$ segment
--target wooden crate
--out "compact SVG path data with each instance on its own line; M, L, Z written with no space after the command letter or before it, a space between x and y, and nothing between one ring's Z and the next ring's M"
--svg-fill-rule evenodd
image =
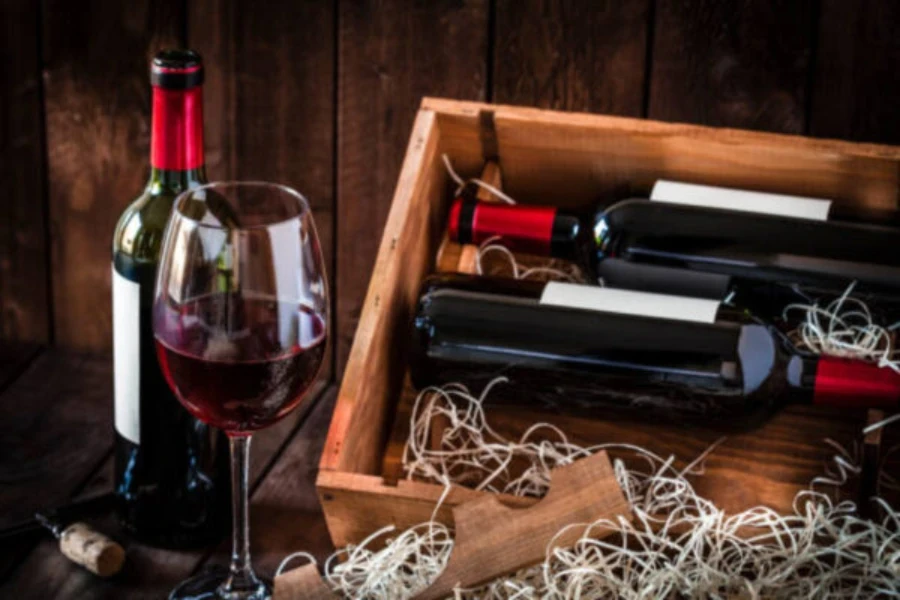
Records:
M404 528L428 519L443 488L437 485L401 480L397 461L405 434L413 391L405 384L405 345L420 283L434 267L435 254L443 232L452 188L440 157L446 152L463 176L478 175L486 158L498 156L506 191L521 202L556 203L567 208L588 208L602 198L647 195L658 178L830 198L837 202L883 208L897 208L900 177L900 148L613 117L425 98L417 114L322 457L317 484L332 540L338 547L357 541L390 522ZM697 488L728 510L741 510L758 503L789 511L793 495L823 470L833 452L822 440L828 436L848 446L858 435L866 415L808 407L790 407L753 431L731 437L708 458L706 475L697 479ZM689 462L721 434L703 429L563 417L499 408L492 416L498 430L517 436L534 419L552 420L581 442L631 442ZM448 521L451 506L481 494L461 487L450 494L438 517ZM508 498L512 505L528 505L533 499Z

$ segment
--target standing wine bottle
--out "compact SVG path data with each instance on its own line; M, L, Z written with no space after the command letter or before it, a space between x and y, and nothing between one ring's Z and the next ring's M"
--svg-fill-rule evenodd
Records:
M510 250L574 260L596 277L600 261L611 257L734 277L736 281L758 281L799 286L817 291L840 294L851 281L857 281L859 290L863 293L900 295L900 258L889 250L900 235L900 229L887 226L807 219L637 199L620 201L589 216L566 213L553 207L481 203L469 198L459 198L451 206L449 228L451 239L463 243L478 243L497 235Z
M722 311L718 302L692 298L677 299L638 293L595 287L551 282L544 285L537 298L532 284L522 285L517 293L513 282L506 282L500 294L487 285L477 292L473 281L467 291L428 281L415 313L410 351L411 378L416 387L459 381L477 389L499 375L507 376L513 385L497 388L497 395L508 394L515 402L539 404L609 416L631 410L651 411L660 416L725 420L739 427L742 419L779 402L800 402L849 407L897 407L900 400L900 374L868 363L801 354L784 345L770 328Z
M143 542L166 547L202 546L218 538L227 528L230 489L227 440L222 433L196 420L181 406L166 383L157 360L153 334L151 309L160 244L176 195L205 181L202 104L203 65L199 55L189 50L167 50L155 55L150 68L152 91L151 169L146 188L121 216L114 234L112 268L115 394L115 483L121 519L129 532Z

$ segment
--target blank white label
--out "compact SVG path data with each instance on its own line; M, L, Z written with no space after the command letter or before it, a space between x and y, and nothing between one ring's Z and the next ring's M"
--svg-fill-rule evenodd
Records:
M650 200L686 205L766 214L823 221L827 220L832 200L775 194L722 187L683 183L664 180L660 180L655 183L650 196Z
M550 282L545 286L540 300L541 304L630 315L704 323L714 323L720 303L714 300L600 287L556 282Z
M140 444L140 285L118 274L113 265L112 274L113 308L114 382L114 418L115 428L118 433L135 444Z

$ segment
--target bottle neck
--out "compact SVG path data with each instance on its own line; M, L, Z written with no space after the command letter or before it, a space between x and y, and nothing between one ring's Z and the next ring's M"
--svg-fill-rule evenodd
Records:
M574 256L575 237L579 233L578 219L560 214L555 207L526 205L511 205L478 201L470 197L460 197L455 199L451 207L449 223L449 237L458 243L479 245L492 238L500 238L499 242L514 252L521 252L543 256L557 256L561 258L570 258Z
M153 97L151 137L151 173L148 186L153 191L163 191L178 192L205 181L202 98L202 87L198 86L186 89L170 89L153 86Z
M900 374L889 368L884 368L872 363L824 356L817 359L802 359L801 374L792 378L789 373L789 382L792 386L808 390L811 394L812 404L850 408L877 408L896 409L900 403Z

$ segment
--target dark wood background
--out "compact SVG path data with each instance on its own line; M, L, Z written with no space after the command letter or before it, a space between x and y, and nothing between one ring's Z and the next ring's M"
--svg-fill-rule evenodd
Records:
M893 0L593 0L381 0L328 2L317 0L3 0L0 78L0 337L104 351L111 345L109 269L111 235L118 216L145 182L149 142L149 93L146 61L160 47L184 43L202 52L208 65L205 99L208 169L211 177L268 179L294 186L312 199L333 282L336 366L338 374L347 355L411 125L420 98L425 94L889 143L900 143L900 3Z

